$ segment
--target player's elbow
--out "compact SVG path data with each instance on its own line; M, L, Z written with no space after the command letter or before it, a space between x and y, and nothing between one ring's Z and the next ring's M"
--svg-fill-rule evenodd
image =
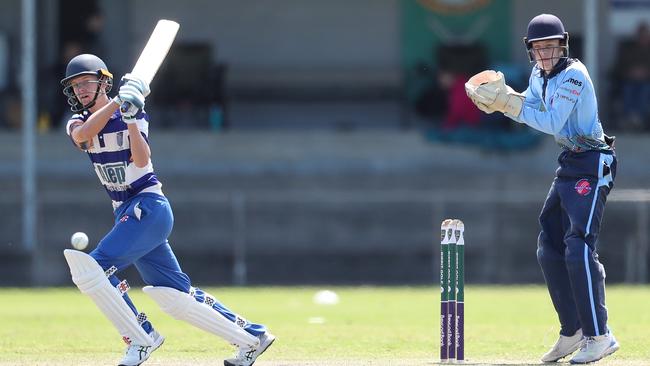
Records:
M135 160L134 158L133 164L134 164L136 168L140 169L145 168L148 164L148 160L144 161L145 160Z
M552 118L549 125L550 125L551 131L553 135L556 135L560 133L560 132L564 127L567 121L559 116L551 115Z
M150 162L150 158L149 154L142 152L144 153L136 153L132 155L132 162L135 166L137 168L142 169L140 168L145 168L149 163Z
M84 138L82 136L76 135L78 136L72 136L72 139L77 145L88 144L90 139Z
M144 168L150 164L150 154L148 150L146 150L142 152L137 154L134 154L133 161L133 162L137 168Z
M93 143L92 138L84 138L82 134L76 133L74 132L78 132L75 129L71 135L71 137L76 146L81 150L86 151L93 147Z
M83 143L89 140L91 138L88 136L86 136L83 126L80 122L79 124L74 125L71 127L70 136L74 142L78 144Z

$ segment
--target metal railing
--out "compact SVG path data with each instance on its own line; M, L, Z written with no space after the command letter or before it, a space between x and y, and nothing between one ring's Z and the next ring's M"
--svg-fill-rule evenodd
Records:
M397 224L390 233L401 230L397 220L403 220L402 213L391 211L396 207L407 208L412 205L418 209L408 213L422 217L407 220L417 219L418 245L422 245L422 235L430 235L432 246L438 240L436 225L449 214L479 215L473 222L469 222L469 233L477 233L474 228L480 223L483 227L486 243L470 243L479 251L496 244L508 249L513 238L502 233L504 226L514 231L519 230L517 238L525 237L527 242L535 236L521 230L530 230L536 224L534 219L544 200L545 192L540 190L528 191L407 190L403 189L353 190L235 190L231 191L189 190L171 196L172 204L179 209L183 207L218 206L220 211L231 217L232 226L225 239L226 250L231 253L233 259L232 276L235 285L247 284L247 263L252 245L269 236L269 240L283 240L284 226L269 234L257 225L261 222L256 210L262 206L274 216L289 215L286 223L302 213L285 212L284 209L297 211L311 205L312 212L320 216L313 219L336 219L328 209L336 206L335 213L350 213L350 217L361 217L370 212L382 212L381 217L370 219L375 227ZM603 232L609 235L610 248L620 252L624 267L622 281L630 283L648 283L648 258L650 243L650 190L617 189L610 194L605 219L609 226ZM71 203L84 204L94 207L98 203L106 205L105 197L96 193L47 189L39 195L40 207L61 207ZM294 240L294 245L304 245L307 250L312 243L300 241L310 240L309 227L297 228L306 234ZM526 213L525 223L517 221L514 229L506 223L503 215L508 215L509 220L517 220L517 212L523 208ZM20 205L20 196L2 195L0 204ZM498 258L487 258L485 268L498 269ZM356 235L354 224L344 222L348 234ZM43 228L45 240L58 228ZM195 229L176 226L175 231ZM49 210L43 209L40 215L47 215ZM625 228L617 227L618 223L625 223ZM427 227L420 227L421 223L426 223ZM213 239L205 238L207 244ZM359 237L360 243L365 238ZM436 263L435 257L432 266Z
M352 191L331 191L258 191L246 193L242 191L212 195L217 201L230 201L234 225L233 256L234 260L233 273L234 285L246 284L246 212L246 205L265 202L287 203L327 202L362 203L417 203L428 202L432 205L433 218L446 217L447 205L470 202L478 204L512 204L539 203L541 208L542 201L538 197L527 192L507 191L472 193L457 191L451 192L402 190ZM636 232L625 238L625 273L624 282L629 283L648 283L648 255L650 246L649 219L650 190L634 189L613 190L608 199L610 206L622 203L634 204ZM208 195L196 192L198 196L204 198Z

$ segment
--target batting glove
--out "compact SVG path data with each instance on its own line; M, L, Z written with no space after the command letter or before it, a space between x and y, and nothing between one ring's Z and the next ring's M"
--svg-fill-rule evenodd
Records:
M145 101L145 97L136 84L132 80L127 82L119 88L118 97L122 103L120 109L123 121L128 124L136 122L136 116L144 109Z
M143 96L146 97L150 94L150 88L149 83L142 79L130 73L126 73L122 78L120 82L120 87L125 84L130 83L134 86L139 89Z

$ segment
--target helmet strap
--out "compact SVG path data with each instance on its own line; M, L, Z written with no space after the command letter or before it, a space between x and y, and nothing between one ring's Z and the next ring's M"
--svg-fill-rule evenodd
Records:
M102 78L99 78L97 85L97 88L94 94L95 94L93 98L87 105L83 106L83 105L79 100L79 104L81 104L83 110L88 110L93 107L96 103L98 96L100 95L100 91L101 87L105 84L102 82ZM102 94L107 94L105 93L101 93Z

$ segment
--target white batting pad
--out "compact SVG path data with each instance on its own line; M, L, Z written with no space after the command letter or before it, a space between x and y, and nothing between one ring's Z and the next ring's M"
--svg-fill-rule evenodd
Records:
M131 309L123 299L119 290L111 285L104 271L96 261L89 255L81 251L66 249L64 255L69 266L73 281L82 292L90 297L104 314L113 324L121 335L128 338L133 344L148 346L152 346L153 342L151 338L138 323L135 315Z
M203 330L216 335L235 345L242 347L257 347L259 344L259 339L245 331L240 327L226 318L218 312L206 304L197 302L194 297L188 294L172 288L155 286L147 286L142 289L160 306L162 310L169 314L176 319L185 321Z

